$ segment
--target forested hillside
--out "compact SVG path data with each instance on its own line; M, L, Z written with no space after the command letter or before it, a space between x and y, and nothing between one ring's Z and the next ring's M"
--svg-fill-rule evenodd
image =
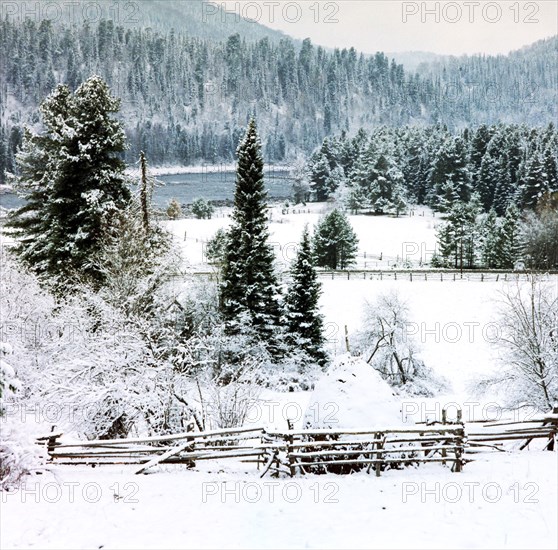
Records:
M400 128L378 127L369 134L362 129L352 138L344 134L325 139L321 147L311 155L307 168L309 182L318 200L323 201L336 196L343 199L350 210L370 209L378 213L404 211L409 204L422 204L446 213L458 202L469 202L475 195L483 211L494 209L498 215L503 215L508 207L513 204L521 209L534 209L543 197L558 190L558 134L552 122L547 127L528 127L524 125L482 125L453 133L441 125L422 128L405 126Z
M183 164L232 161L239 138L250 114L258 117L267 161L281 161L313 150L327 136L343 130L354 132L381 124L392 126L442 123L452 129L478 123L512 122L542 125L555 119L557 66L548 60L557 39L545 41L507 57L473 57L450 63L448 68L412 75L381 53L367 57L350 48L329 52L306 39L300 46L288 38L249 40L236 33L223 40L204 40L178 30L160 31L145 28L120 26L108 19L95 25L65 26L45 20L38 23L30 19L23 21L4 20L0 24L0 170L14 170L13 154L21 142L23 124L38 122L37 106L59 81L74 89L94 72L103 76L123 102L122 115L130 145L126 160L135 160L143 148L152 164Z
M93 25L104 19L111 19L115 24L128 28L150 28L154 31L168 32L173 29L197 38L213 40L222 40L235 33L240 33L245 39L254 41L267 38L275 42L285 37L284 33L265 26L253 20L247 20L237 13L225 11L222 2L206 0L97 0L93 2L83 2L81 6L69 3L56 4L50 0L12 0L2 10L2 19L7 14L12 21L20 21L27 16L36 19L50 19L57 23L77 25L87 22ZM254 17L258 12L253 8L243 9L246 17Z

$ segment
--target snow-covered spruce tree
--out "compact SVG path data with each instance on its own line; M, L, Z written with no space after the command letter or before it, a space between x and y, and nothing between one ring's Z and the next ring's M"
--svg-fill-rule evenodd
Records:
M392 155L385 153L377 153L373 144L363 156L356 172L357 183L368 205L378 214L393 213L397 215L406 208L406 202L403 175Z
M498 252L497 248L499 243L499 221L494 209L491 209L483 218L479 224L480 248L480 256L481 264L485 267L491 269L498 267Z
M334 209L319 222L315 229L313 249L316 265L320 267L326 267L334 270L339 269L345 269L354 263L358 247L358 239L346 215L338 209Z
M520 204L522 208L535 210L540 199L550 190L548 176L545 171L544 159L539 151L534 151L525 163L524 174L518 191Z
M192 212L197 219L211 219L214 212L214 206L210 202L203 198L199 198L194 200L190 208Z
M458 137L448 137L439 148L433 160L431 169L428 178L429 189L428 198L428 202L432 208L437 209L440 203L440 200L444 193L443 186L450 180L452 181L458 200L463 201L468 201L471 194L470 177L466 156L466 150L465 145L462 139ZM447 210L448 205L444 205Z
M285 300L285 310L287 341L293 348L306 352L310 358L321 365L325 364L327 358L324 348L323 319L319 312L319 297L321 293L321 285L318 280L313 261L313 257L309 232L307 225L304 230L296 258L292 266L291 273L292 279Z
M100 242L115 213L125 207L129 200L130 194L125 181L124 164L119 155L125 150L125 136L120 122L113 118L113 114L119 112L120 100L112 96L106 83L99 76L92 76L72 94L67 86L59 85L40 107L45 130L41 135L26 131L22 150L18 157L20 175L16 180L16 188L27 203L10 217L10 225L18 239L16 250L20 258L38 274L54 277L77 275L97 276L88 259L98 250Z
M497 267L501 269L512 269L521 256L523 248L523 244L521 240L521 222L520 213L517 207L512 204L507 209L498 231L498 235L496 244L497 258Z
M268 344L270 351L276 351L278 329L280 325L281 309L279 299L280 292L274 268L274 256L272 248L268 242L268 219L266 199L267 195L264 185L264 167L261 152L261 144L257 131L255 119L251 119L245 134L238 148L238 162L232 226L229 231L220 292L221 311L227 324L228 333L234 334L249 326L255 336Z
M337 166L334 149L331 145L329 139L325 138L320 149L315 151L310 158L308 162L308 175L312 191L315 195L315 201L320 202L328 200L336 190L339 184L337 178L339 171L333 171Z

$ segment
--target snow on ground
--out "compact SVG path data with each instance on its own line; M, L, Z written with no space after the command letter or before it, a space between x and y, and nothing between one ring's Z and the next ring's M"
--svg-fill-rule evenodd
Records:
M310 429L325 429L360 428L374 426L385 426L394 427L403 423L399 400L395 398L393 390L385 380L362 359L352 357L347 354L337 359L324 376L317 382L304 417L304 427Z
M413 216L404 216L397 218L389 216L370 216L364 215L348 216L359 239L359 253L356 267L369 269L388 268L395 263L400 263L403 256L412 262L413 267L418 267L421 261L429 261L434 250L436 241L435 228L440 221L438 213L435 218L428 208L419 207ZM334 205L323 203L312 203L305 206L299 205L286 208L276 206L270 209L270 244L275 248L280 268L287 268L295 256L305 223L312 229L323 215L332 209ZM218 229L227 227L230 223L231 208L219 208L211 220L184 219L167 222L167 227L175 236L182 249L185 260L194 268L203 269L204 257L204 244L215 234Z
M158 468L153 475L133 476L133 467L106 467L51 466L51 472L28 480L25 493L3 494L0 506L0 548L478 548L558 548L557 453L529 451L517 453L487 453L479 456L458 475L437 464L384 473L380 479L363 473L349 476L311 476L277 480L267 477L260 479L254 465L235 462L201 464L198 470L168 467ZM467 387L476 376L496 367L497 352L493 345L496 300L504 282L420 280L366 280L324 279L321 302L330 348L336 356L345 353L345 324L351 342L362 323L363 305L381 294L395 289L410 306L409 336L414 335L425 363L450 381L451 392L433 399L400 399L401 421L412 422L440 416L442 406L454 403L464 409L465 418L487 419L487 397L479 404ZM434 248L436 219L426 210L424 216L418 215L400 218L356 216L350 218L361 241L359 267L387 267L404 253L411 254L414 265ZM292 418L299 429L309 405L320 414L331 413L323 395L308 392L280 393L264 390L248 418L248 424L286 430L286 418ZM304 223L313 226L331 205L314 204L283 214L279 207L272 209L270 229L280 262L292 260ZM167 223L183 247L185 257L196 270L208 269L203 264L203 242L229 223L228 211L221 209L213 220L183 220ZM338 403L337 418L346 416L349 409L361 407L366 397ZM382 254L382 261L370 256Z
M498 326L493 324L495 319L495 309L502 283L460 280L442 282L434 280L395 281L391 280L327 280L323 280L322 310L325 316L326 330L335 352L345 353L344 326L348 327L349 337L361 328L363 311L366 302L373 303L378 296L395 290L409 306L409 322L407 333L417 343L421 356L429 366L452 382L456 391L464 391L470 379L477 374L485 372L493 365L497 354L492 342Z
M463 409L465 419L491 419L496 417L494 402L499 405L498 398L491 396L480 398L471 391L475 379L497 367L498 349L493 345L498 332L496 309L505 282L464 280L441 280L429 276L428 282L417 276L412 280L368 279L352 276L350 281L342 277L332 280L323 277L322 311L325 317L325 330L330 349L335 356L346 352L344 330L347 325L350 341L361 327L363 310L366 301L373 302L381 294L396 290L409 305L410 315L408 334L418 345L421 359L436 372L449 380L451 388L447 394L434 399L405 400L405 415L407 421L440 418L442 406L456 403ZM440 221L430 210L420 207L413 216L349 216L360 240L358 267L389 269L390 265L407 256L417 268L420 260L429 260L436 243L435 228ZM274 245L280 267L286 269L296 254L296 246L306 222L312 227L333 205L324 203L312 203L307 205L285 208L274 206L270 213L270 242ZM182 248L185 259L194 270L207 270L203 255L204 243L221 227L228 227L231 209L219 209L212 220L184 219L167 223L168 227L176 236ZM377 258L382 253L382 262Z
M439 465L422 466L418 469L385 472L380 478L362 473L349 476L309 476L290 479L261 478L250 464L232 474L230 464L197 471L166 467L152 475L133 476L131 468L109 467L98 468L53 466L52 472L27 482L26 491L3 496L0 518L0 547L5 548L77 549L88 548L204 548L459 548L554 549L558 547L557 522L557 454L548 452L524 452L515 454L494 454L467 465L462 473L457 474Z

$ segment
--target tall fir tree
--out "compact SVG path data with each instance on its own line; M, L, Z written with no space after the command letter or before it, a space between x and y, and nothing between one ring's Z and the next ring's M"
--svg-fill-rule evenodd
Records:
M318 279L314 263L309 232L307 225L304 230L296 258L292 266L291 273L292 279L285 300L285 310L287 341L291 346L304 352L313 360L323 366L328 358L324 350L323 319L319 312L319 299L321 292L321 285Z
M520 203L523 208L535 210L539 201L549 190L549 182L545 170L544 161L539 151L534 151L525 162L524 175L519 191L520 197Z
M480 225L479 231L480 235L480 255L481 263L486 267L491 269L498 267L498 257L499 227L498 218L494 209L491 209L484 217Z
M233 220L228 236L220 290L220 300L221 310L227 323L228 333L237 333L247 328L257 337L267 344L270 351L276 352L278 329L280 325L281 309L279 299L280 291L274 268L274 256L272 248L268 243L269 233L268 229L267 194L264 185L264 166L261 153L261 143L257 131L255 119L251 119L245 134L237 150L238 162L234 203Z
M445 191L444 187L447 183L450 180L457 196L460 201L468 201L471 194L471 187L470 176L467 161L467 150L464 142L460 137L450 137L446 138L438 150L433 160L431 169L428 178L428 182L430 187L427 198L430 205L434 208L438 207Z
M20 173L15 186L27 203L10 216L9 225L18 239L16 254L38 274L57 278L62 285L67 277L74 275L97 278L98 274L90 259L97 253L115 215L129 204L130 196L124 173L125 166L119 155L125 150L125 136L120 122L112 117L120 109L120 100L112 96L106 83L99 76L92 76L72 94L66 86L60 85L42 104L40 109L46 131L42 135L26 131L22 150L18 157Z

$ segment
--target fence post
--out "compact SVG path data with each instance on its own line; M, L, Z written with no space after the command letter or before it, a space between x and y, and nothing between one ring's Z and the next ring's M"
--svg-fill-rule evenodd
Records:
M553 451L555 447L555 441L557 437L558 433L558 420L553 419L551 423L552 428L549 434L549 441L546 447L546 450ZM553 407L552 414L554 415L558 414L558 406Z
M447 411L444 407L442 410L442 423L444 426L447 422ZM446 466L446 462L445 458L447 457L447 452L445 448L441 451L442 458L445 459L442 461L442 465ZM446 444L446 440L441 440L443 446Z
M456 442L455 451L455 472L461 472L463 467L463 463L462 458L464 442L464 425L462 419L462 410L458 408L457 413L457 422L461 424L461 427L459 433L459 438Z
M294 449L293 446L294 441L294 437L292 433L288 435L288 440L287 453L289 465L290 474L291 478L295 476L295 459L293 456ZM294 429L293 423L291 419L287 419L288 428L290 432Z
M56 445L56 441L58 437L58 433L48 438L47 443L47 452L49 456L49 460L53 462L54 458L53 454L55 450ZM52 426L52 433L54 430L55 426Z
M376 462L375 467L376 477L380 477L381 473L381 467L382 463L380 462L382 458L383 454L377 451L376 456L376 460L379 462ZM379 432L378 431L375 435L375 439L377 440L376 447L377 450L383 449L383 446L381 442L382 436L383 435Z

